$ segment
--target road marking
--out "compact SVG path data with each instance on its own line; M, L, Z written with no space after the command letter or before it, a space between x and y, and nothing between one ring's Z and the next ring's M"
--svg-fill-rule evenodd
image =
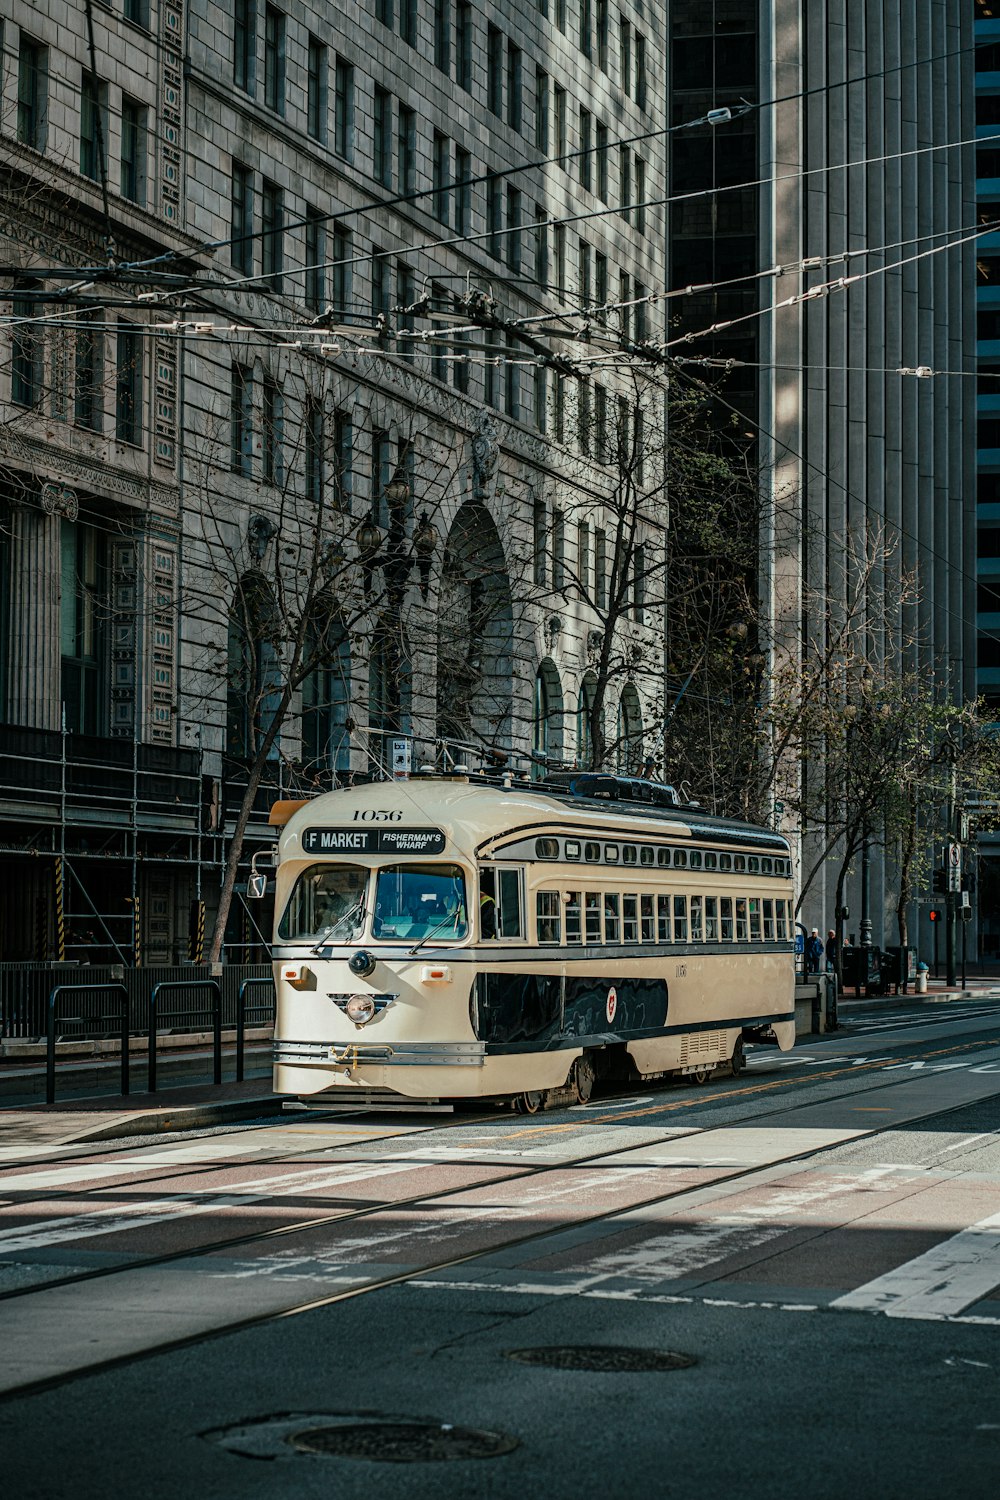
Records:
M154 1199L125 1206L115 1204L99 1210L44 1221L33 1226L21 1226L0 1232L0 1256L48 1247L66 1242L149 1227L179 1218L186 1218L296 1193L320 1190L414 1170L413 1164L390 1162L293 1173L248 1182L245 1188L235 1186L221 1193L208 1189L180 1194L166 1194Z
M836 1309L881 1312L889 1316L936 1320L956 1315L1000 1286L1000 1214L995 1214L969 1227L916 1258L835 1300L831 1305Z

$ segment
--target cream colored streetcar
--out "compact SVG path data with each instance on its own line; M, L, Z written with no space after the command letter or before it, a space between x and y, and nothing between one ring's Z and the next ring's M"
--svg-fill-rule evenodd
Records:
M794 1038L793 894L788 843L778 834L681 805L672 788L640 779L579 772L534 783L477 775L428 775L331 792L289 810L277 847L274 951L277 1004L274 1086L279 1093L305 1097L322 1092L442 1101L473 1097L509 1100L528 1113L555 1102L589 1097L595 1078L636 1079L683 1073L700 1082L718 1068L740 1072L746 1040L791 1049Z

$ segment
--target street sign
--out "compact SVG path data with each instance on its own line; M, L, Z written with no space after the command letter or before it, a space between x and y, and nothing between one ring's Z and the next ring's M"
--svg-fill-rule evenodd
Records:
M960 844L947 844L945 865L947 873L947 888L949 892L958 892L961 888L961 862L962 850Z
M407 779L410 775L412 760L411 740L399 738L391 740L391 758L393 779Z

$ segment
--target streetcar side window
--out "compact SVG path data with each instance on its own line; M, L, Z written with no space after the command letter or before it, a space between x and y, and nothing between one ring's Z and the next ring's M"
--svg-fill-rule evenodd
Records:
M765 942L774 942L775 936L774 903L772 899L765 898L762 903L763 911L763 938Z
M669 867L671 863L671 849L662 847L657 850L657 865L660 867Z
M718 941L719 933L718 914L718 897L705 897L705 933L706 941L713 942Z
M748 929L747 898L737 897L735 901L736 925L736 942L745 944L748 940Z
M591 841L587 841L584 846L584 857L587 862L600 862L601 856L601 847L599 843Z
M731 942L734 936L733 917L733 901L731 897L721 897L720 901L721 915L721 939L725 942Z
M559 945L561 941L561 926L560 893L556 891L538 891L536 897L537 940L540 945L545 944Z
M580 891L570 891L566 893L565 916L565 931L567 944L581 944L583 939L581 917Z
M558 859L560 850L558 838L538 838L535 847L536 857L540 859Z
M700 869L702 866L702 855L700 851L691 850L689 858L689 862L690 868L695 868Z
M678 849L673 851L673 862L675 867L686 868L688 859L687 851Z
M579 841L575 841L567 840L565 844L565 858L568 860L579 860L581 855L581 847Z
M619 896L615 893L606 892L604 896L605 931L605 941L609 944L617 944L619 940L620 925L619 910Z
M767 874L772 874L773 864L772 859L768 858L762 858L761 865L762 873Z
M650 846L641 846L640 851L640 858L641 864L648 867L654 865L655 861L655 850Z
M758 858L750 855L747 860L747 864L748 872L753 873L758 873L760 869L760 862Z
M656 942L654 907L654 899L652 894L642 894L640 899L641 919L641 942L646 943L652 943Z
M733 870L743 872L746 868L746 857L738 854L733 856Z
M780 899L776 901L776 921L777 939L780 941L787 941L788 935L786 908L786 903L784 899Z
M749 899L750 941L761 941L762 937L761 918L761 902L757 899Z
M521 883L519 870L511 868L500 868L497 873L498 881L498 906L497 936L503 939L521 938L522 934L521 895Z
M619 846L616 844L606 844L604 847L604 858L606 863L617 863L619 860Z
M662 894L657 897L658 942L669 943L671 939L671 896Z
M599 945L602 941L602 920L601 916L602 900L600 892L588 891L585 896L585 919L586 941L588 945Z
M623 863L628 864L636 864L638 855L636 846L630 845L623 845L622 852Z
M707 852L704 856L704 866L706 870L710 869L714 871L717 867L717 857L715 853L711 852Z
M687 898L682 895L674 895L673 900L674 922L674 942L687 942Z
M622 899L622 908L623 918L622 923L623 939L624 943L635 943L639 942L638 896L634 894L625 894Z
M722 852L719 856L719 867L720 871L730 871L732 868L732 855Z
M703 899L699 894L690 898L690 916L691 940L699 942L703 940Z

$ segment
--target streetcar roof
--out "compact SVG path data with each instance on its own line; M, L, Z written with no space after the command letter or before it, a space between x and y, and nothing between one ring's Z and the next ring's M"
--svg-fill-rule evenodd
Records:
M280 832L279 849L282 859L318 854L342 858L385 856L394 852L414 855L445 852L428 841L423 849L418 838L410 848L398 848L391 830L437 830L443 834L450 853L472 859L503 839L545 831L609 837L698 839L788 853L788 840L772 830L707 813L699 807L667 808L600 795L580 795L580 789L517 781L507 786L473 776L422 776L339 789L310 799L293 813ZM349 834L380 831L386 832L379 849L374 839L351 838ZM337 830L337 840L319 836L324 831Z

